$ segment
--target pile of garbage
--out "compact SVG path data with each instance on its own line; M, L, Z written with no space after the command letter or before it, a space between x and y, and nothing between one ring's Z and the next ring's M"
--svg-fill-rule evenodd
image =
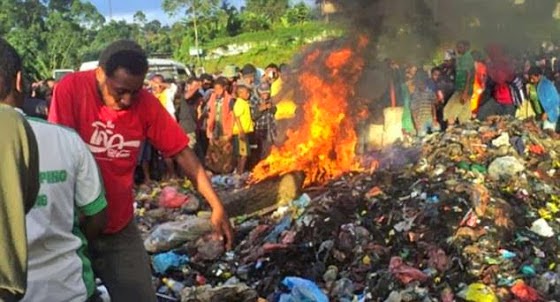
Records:
M160 301L389 301L476 301L552 301L560 296L560 141L551 139L531 122L501 119L484 122L475 122L427 137L420 141L397 145L369 155L364 161L377 161L379 168L373 173L351 173L324 186L311 187L299 198L269 214L259 217L235 217L236 244L234 251L224 252L221 240L213 236L204 204L188 184L166 184L153 190L139 190L137 198L137 218L145 237L145 247L152 254L154 281ZM234 182L222 179L220 190L231 190Z

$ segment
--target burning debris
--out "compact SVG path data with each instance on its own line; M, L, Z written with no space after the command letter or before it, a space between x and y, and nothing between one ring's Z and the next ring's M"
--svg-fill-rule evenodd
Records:
M311 50L303 59L303 65L298 76L298 87L306 87L301 98L305 100L301 109L302 121L296 128L288 130L287 139L282 146L273 148L271 154L254 169L253 178L256 183L269 177L295 171L302 171L306 174L305 185L324 183L349 171L361 169L355 157L357 138L355 130L355 122L351 114L350 102L353 97L352 88L357 81L364 64L362 53L368 44L367 40L363 37L331 51Z
M237 243L235 250L222 256L214 251L211 239L185 241L172 248L172 255L152 258L157 272L153 277L162 301L257 301L258 297L273 301L536 301L555 299L560 296L560 273L557 268L560 201L560 144L550 138L533 124L515 120L499 119L484 123L469 123L450 132L432 135L408 147L396 145L372 155L379 163L379 169L371 173L344 173L321 186L306 187L305 194L275 209L266 209L257 216L236 217ZM180 209L165 209L157 206L157 194L144 194L144 200L138 202L138 219L149 239L160 231L152 227L170 220L195 222ZM162 258L178 259L163 267Z
M256 166L246 187L239 190L227 185L220 194L229 214L235 217L237 232L235 250L224 254L219 239L209 235L207 215L187 206L167 210L154 202L156 194L139 202L138 217L145 233L147 250L153 252L154 282L162 300L181 301L443 301L541 301L560 297L560 271L557 267L560 202L560 144L530 122L497 118L486 122L469 122L442 133L427 135L423 140L405 140L402 104L397 104L396 94L410 82L388 89L391 108L384 108L385 124L375 124L381 150L357 155L358 146L373 98L362 99L359 91L364 81L381 69L367 64L396 49L394 56L432 53L438 39L449 34L445 19L437 14L437 7L462 6L462 1L441 2L409 1L365 1L344 2L332 1L341 16L351 15L356 34L341 40L324 42L311 46L295 64L299 68L288 87L297 87L297 125L288 130L286 142L273 148L270 155ZM488 26L488 19L482 16L477 26ZM386 89L394 80L381 79ZM235 179L238 188L244 183L241 179ZM397 64L388 59L390 69ZM191 193L187 185L182 190ZM372 83L370 90L380 84Z

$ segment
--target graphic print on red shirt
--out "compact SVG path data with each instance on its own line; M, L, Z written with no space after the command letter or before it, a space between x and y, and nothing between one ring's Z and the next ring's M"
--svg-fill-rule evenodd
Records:
M162 152L165 157L172 157L188 146L188 138L180 127L171 117L158 100L151 94L145 90L140 91L134 104L129 109L117 111L105 106L98 92L95 71L88 71L74 73L66 76L57 86L54 93L49 115L49 121L72 128L77 131L94 156L102 174L108 202L108 221L105 233L115 233L124 228L133 218L133 177L140 145L143 140L148 139L156 149Z

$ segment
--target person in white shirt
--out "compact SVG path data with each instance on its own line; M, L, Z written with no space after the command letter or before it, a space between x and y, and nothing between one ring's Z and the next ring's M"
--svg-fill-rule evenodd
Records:
M88 240L94 240L102 231L105 225L105 209L107 204L102 183L95 160L77 133L69 129L36 118L26 117L37 139L39 154L39 175L40 189L34 206L26 216L28 260L27 290L22 301L73 301L80 302L93 300L95 289L94 275L90 261L85 254ZM16 108L23 116L23 111Z
M28 302L43 301L87 302L96 300L94 276L91 263L84 253L87 247L87 240L92 240L103 231L106 222L105 209L107 204L101 178L95 161L89 150L75 131L42 120L28 117L27 119L36 138L39 156L39 190L34 206L25 217L27 241L27 289L22 301ZM20 108L21 104L12 97L0 101L0 105L8 105L14 107L21 115L26 116ZM21 76L15 80L21 85Z
M40 166L39 170L40 188L35 207L26 215L27 237L29 253L28 284L27 291L22 301L88 301L94 298L95 285L93 271L90 261L85 254L88 240L94 240L102 231L105 225L105 209L107 204L102 183L95 160L77 133L69 129L39 119L27 118L37 138Z

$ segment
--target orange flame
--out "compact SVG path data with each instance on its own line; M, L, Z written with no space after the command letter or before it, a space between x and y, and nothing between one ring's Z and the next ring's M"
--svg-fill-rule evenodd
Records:
M302 110L304 119L303 124L294 131L288 132L288 140L279 148L274 147L269 156L255 167L252 177L253 181L258 182L272 176L282 175L294 171L302 171L307 176L303 185L322 184L349 171L361 170L361 166L356 159L355 152L357 141L353 120L348 116L349 108L348 103L353 97L352 87L363 67L363 60L350 48L344 48L330 53L325 56L318 50L313 51L306 56L303 61L302 72L298 78L299 86L306 88L303 92L305 100ZM358 43L358 50L365 47L367 44L361 38ZM351 76L340 75L341 71ZM323 68L313 68L320 64ZM329 72L324 74L325 66Z

